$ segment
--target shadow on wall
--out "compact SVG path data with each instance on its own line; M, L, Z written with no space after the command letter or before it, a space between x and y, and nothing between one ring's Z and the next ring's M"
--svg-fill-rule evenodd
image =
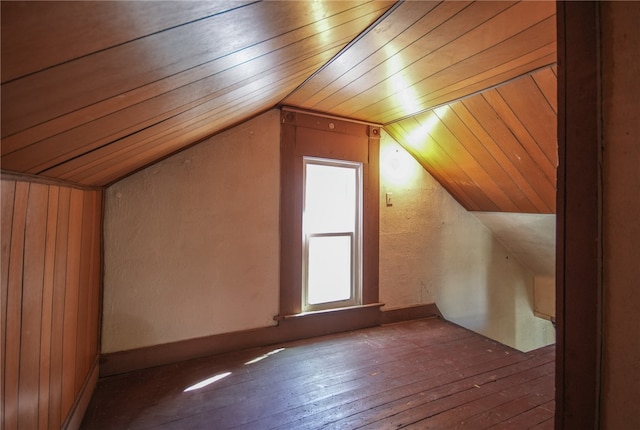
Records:
M380 271L380 298L389 308L415 305L435 302L446 319L510 346L525 351L554 343L555 333L550 322L535 317L533 311L534 276L472 213L467 211L388 135L383 134L381 142ZM402 170L415 173L403 182L396 180L385 169L385 163L402 159ZM392 193L392 206L386 204L386 193Z

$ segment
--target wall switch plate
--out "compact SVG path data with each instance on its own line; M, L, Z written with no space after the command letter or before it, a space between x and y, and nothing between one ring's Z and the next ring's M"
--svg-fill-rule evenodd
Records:
M386 192L386 206L393 206L393 197L392 193L388 192L387 194Z

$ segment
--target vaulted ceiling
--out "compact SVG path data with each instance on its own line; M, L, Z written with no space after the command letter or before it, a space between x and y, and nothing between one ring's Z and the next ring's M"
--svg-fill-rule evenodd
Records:
M312 1L2 2L1 124L2 170L39 175L85 185L105 186L141 168L271 108L283 105L380 124L401 144L468 210L537 213L555 213L556 163L556 41L555 2L547 2Z

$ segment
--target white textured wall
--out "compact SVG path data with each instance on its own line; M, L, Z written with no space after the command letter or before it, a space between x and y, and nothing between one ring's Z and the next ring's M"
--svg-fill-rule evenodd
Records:
M141 171L109 187L106 193L104 233L105 265L102 352L106 353L210 335L272 325L272 318L278 312L279 256L279 111L274 110Z
M526 268L499 242L493 237L490 231L460 205L388 135L383 134L381 146L380 297L388 309L435 302L445 318L508 345L525 351L552 343L555 339L555 332L550 322L533 316L533 273ZM392 193L393 206L386 206L385 196L388 191Z
M105 214L105 266L102 352L107 353L211 335L273 325L272 317L278 313L279 275L279 112L274 110L139 172L113 185L106 191ZM473 215L465 210L414 160L384 133L381 151L380 297L389 309L435 302L447 319L524 351L553 342L554 333L551 324L532 315L533 275L510 254ZM393 206L385 206L386 191L392 192Z

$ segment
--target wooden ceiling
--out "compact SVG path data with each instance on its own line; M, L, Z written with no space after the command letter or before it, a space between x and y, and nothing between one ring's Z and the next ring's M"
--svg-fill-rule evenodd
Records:
M2 169L60 179L79 184L105 186L141 168L273 107L285 105L380 124L469 210L554 213L556 150L555 65L556 61L555 2L428 2L348 1L66 2L2 2L1 126Z

